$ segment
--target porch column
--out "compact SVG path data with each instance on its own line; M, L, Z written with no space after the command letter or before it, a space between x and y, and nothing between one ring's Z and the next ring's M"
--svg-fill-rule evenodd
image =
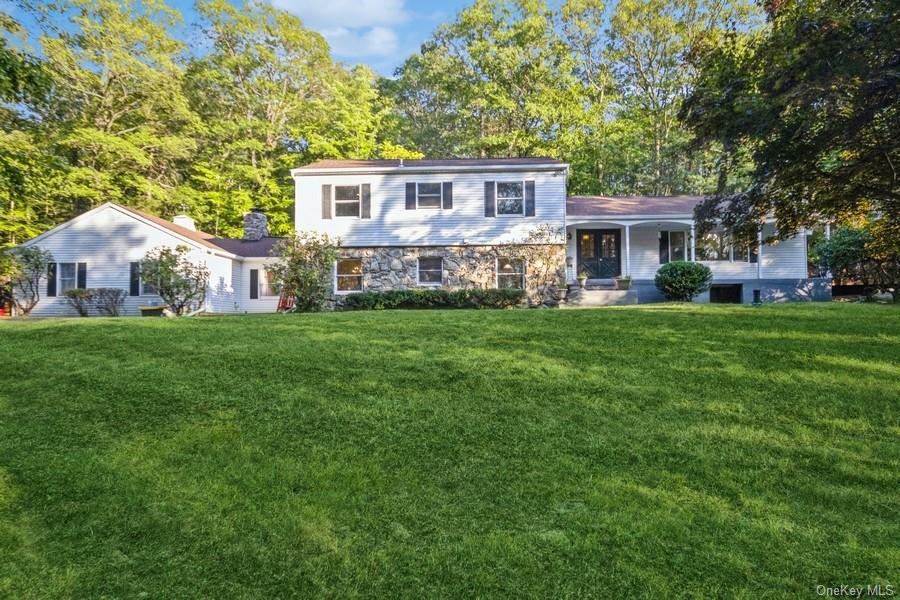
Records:
M826 223L825 226L824 233L826 241L831 239L831 227L830 223Z
M695 251L695 227L692 221L690 229L690 256L691 262L696 262Z
M758 242L757 253L757 279L761 279L762 252L763 245L762 240L763 239L761 227L758 231L757 242Z
M625 276L630 276L631 272L630 265L630 225L625 224Z

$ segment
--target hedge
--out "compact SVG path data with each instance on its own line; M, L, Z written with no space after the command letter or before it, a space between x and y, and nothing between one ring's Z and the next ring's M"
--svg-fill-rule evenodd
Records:
M422 309L435 308L509 308L521 305L525 296L524 290L507 288L501 289L463 289L457 290L427 289L394 290L382 292L365 292L350 294L343 298L340 308L344 310Z

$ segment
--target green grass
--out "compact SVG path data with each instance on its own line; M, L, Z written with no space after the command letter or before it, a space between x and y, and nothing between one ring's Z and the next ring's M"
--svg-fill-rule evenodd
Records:
M744 307L658 306L582 311L423 311L211 318L195 320L129 319L56 320L0 323L0 598L382 597L800 596L813 598L815 584L900 584L900 310L891 306L815 305Z

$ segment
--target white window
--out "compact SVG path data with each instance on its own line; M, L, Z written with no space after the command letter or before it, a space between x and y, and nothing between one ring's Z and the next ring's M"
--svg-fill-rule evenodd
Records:
M146 281L142 275L140 281L141 287L141 291L140 293L142 296L147 295L158 295L158 285L154 282Z
M739 262L756 262L758 254L757 248L739 247L733 246L729 236L723 232L710 232L698 239L696 249L697 259L703 261L717 261L722 262L726 261Z
M59 276L58 274L59 286L58 293L63 294L68 290L77 288L77 263L59 263Z
M360 195L360 185L351 185L349 186L334 186L334 193L335 217L360 217L360 210L361 206Z
M420 257L418 260L418 283L421 285L442 285L443 260L441 257Z
M520 215L524 214L524 182L496 182L496 212L498 215L505 214L516 214Z
M669 234L669 257L670 261L682 261L687 260L687 242L688 236L685 231L671 231Z
M524 289L525 285L525 263L523 259L515 258L497 258L497 288L509 288Z
M337 261L336 270L336 290L339 292L355 292L362 291L362 259L342 259Z
M263 277L259 285L259 293L260 297L272 297L279 296L281 292L281 286L274 272L265 269L262 273Z
M417 208L434 209L438 209L442 207L442 183L417 183Z

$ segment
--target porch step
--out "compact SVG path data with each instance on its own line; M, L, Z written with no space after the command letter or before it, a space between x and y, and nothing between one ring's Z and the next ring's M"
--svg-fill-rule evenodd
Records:
M616 290L616 283L614 279L587 279L585 287L588 290Z
M582 289L571 289L564 304L560 304L560 308L575 308L594 307L618 305L632 305L638 303L637 290Z

